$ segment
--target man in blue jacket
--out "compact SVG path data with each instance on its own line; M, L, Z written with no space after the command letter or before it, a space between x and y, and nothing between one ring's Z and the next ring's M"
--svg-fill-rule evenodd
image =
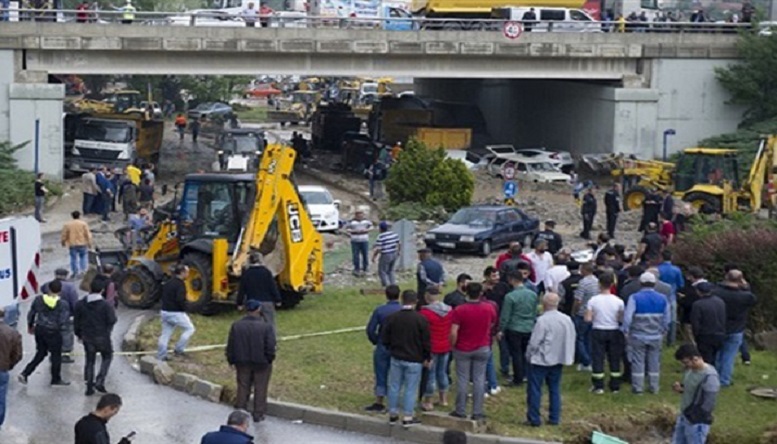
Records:
M201 444L254 444L253 437L247 433L251 416L249 413L243 410L235 410L229 415L226 425L222 425L218 431L210 432L204 435L201 440Z
M366 332L369 340L375 347L373 355L373 365L375 380L374 393L377 401L365 408L366 411L381 413L386 410L384 399L387 395L388 377L391 356L389 352L380 340L382 328L386 318L390 315L395 313L401 309L401 305L399 301L400 289L397 285L388 285L385 289L385 293L387 302L374 310L366 328Z
M669 302L670 304L671 322L668 331L666 345L672 346L676 338L677 306L677 291L684 289L685 285L683 274L679 267L672 263L672 252L666 249L662 253L663 262L657 266L660 275L659 280L671 286L672 290Z

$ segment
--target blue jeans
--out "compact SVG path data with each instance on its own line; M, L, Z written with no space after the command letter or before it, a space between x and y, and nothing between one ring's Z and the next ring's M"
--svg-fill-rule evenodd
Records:
M692 424L687 421L682 414L679 414L676 423L671 444L705 444L710 430L710 425L706 424Z
M374 396L385 397L387 394L388 389L387 389L389 370L391 358L390 353L380 341L374 348L373 357L373 368L375 377Z
M432 360L427 383L425 390L425 396L433 396L436 390L440 392L447 392L450 384L447 373L447 369L450 353L444 353L442 354L432 354Z
M399 415L399 403L400 391L404 386L404 391L402 399L402 410L404 415L408 417L413 416L415 407L416 399L418 395L418 388L422 373L422 363L403 361L395 358L391 358L388 383L388 407L390 415Z
M486 385L487 390L497 389L498 385L496 370L494 360L493 349L491 349L489 358L487 362L486 373L487 387Z
M367 241L351 241L352 255L352 259L354 271L367 271L368 264L369 242Z
M529 364L527 398L527 420L533 425L540 425L542 421L540 414L540 409L542 393L542 386L547 383L549 394L549 424L559 424L561 413L561 400L560 387L563 365L548 366L544 366Z
M9 371L0 371L0 426L2 426L4 422L5 417L6 405L6 400L9 382Z
M592 324L584 321L583 316L576 315L574 318L574 323L576 331L576 347L575 352L578 363L584 366L591 366L590 335Z
M87 262L88 254L88 250L87 246L70 246L69 249L70 262L71 272L73 276L75 276L83 272L84 274L87 270L88 265Z
M718 371L720 378L720 382L722 386L727 386L731 385L733 374L735 360L742 343L744 334L743 332L739 332L739 333L727 334L724 340L720 351L718 355L716 364L715 366Z
M158 351L157 356L159 360L167 358L167 348L170 338L177 327L183 328L183 331L174 349L176 353L183 353L189 340L194 333L195 329L188 315L184 312L171 312L161 311L162 332L158 342Z

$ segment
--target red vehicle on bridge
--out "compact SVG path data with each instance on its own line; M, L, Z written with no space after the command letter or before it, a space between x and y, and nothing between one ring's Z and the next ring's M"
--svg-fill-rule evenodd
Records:
M244 98L269 98L277 96L282 94L282 91L273 87L271 84L258 84L244 91Z

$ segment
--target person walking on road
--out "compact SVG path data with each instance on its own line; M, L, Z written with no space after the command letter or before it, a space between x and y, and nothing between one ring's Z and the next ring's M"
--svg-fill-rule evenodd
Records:
M390 226L387 221L382 221L379 225L380 234L378 236L374 247L372 259L374 263L378 258L378 273L383 287L396 284L395 266L400 253L400 243L399 236L394 232L390 230Z
M641 290L633 294L628 300L624 314L622 329L627 339L630 355L632 392L636 394L643 394L645 375L647 370L649 391L654 394L658 393L659 388L662 342L663 335L667 332L671 320L669 303L666 296L654 290L657 279L653 273L645 272L640 276Z
M740 270L732 269L726 273L724 281L714 290L714 294L721 298L725 304L726 310L726 333L715 367L719 370L721 386L727 387L732 384L734 365L735 360L743 342L744 332L747 325L749 311L756 303L756 296L747 289L743 288L743 275Z
M558 425L561 420L561 382L563 365L573 365L575 352L575 327L570 317L558 311L560 297L554 293L547 293L542 298L543 314L538 317L531 334L526 355L530 367L527 394L527 424L533 427L539 427L541 423L540 409L543 385L547 385L549 394L549 411L548 422L552 425Z
M75 424L75 444L107 444L112 443L107 429L107 422L118 414L122 406L122 400L120 396L113 393L102 395L94 411L83 417ZM133 432L121 439L118 444L130 444Z
M4 423L7 401L6 402L10 378L10 371L21 361L23 352L21 335L15 329L1 321L0 322L0 428ZM4 315L4 307L0 306L0 320Z
M187 265L175 265L172 270L174 277L165 283L162 288L161 301L161 315L162 331L158 343L157 358L162 361L168 360L168 344L171 336L176 328L181 328L183 331L174 349L175 356L185 357L184 350L194 332L195 328L186 312L186 287L184 281L188 277L189 269Z
M432 253L430 249L425 248L418 250L419 261L416 272L418 298L422 300L425 296L427 289L434 288L441 290L445 282L445 271L441 263L432 257Z
M581 207L581 212L583 227L580 237L584 239L590 239L590 233L597 209L597 204L596 199L593 194L593 186L589 186L584 194Z
M244 410L234 410L228 417L226 425L221 425L218 431L210 432L206 433L201 439L200 444L254 444L253 437L248 432L251 415Z
M427 305L423 306L419 312L427 319L429 325L431 342L431 363L429 369L429 376L426 387L422 389L424 393L423 411L433 411L433 398L436 390L439 395L439 405L448 406L447 394L450 383L447 372L451 346L450 342L451 320L451 307L439 300L439 293L427 291L426 298Z
M62 285L60 281L54 280L49 284L47 293L36 297L31 305L28 315L28 333L35 335L36 354L19 376L19 382L26 384L29 376L33 373L39 364L50 354L51 370L51 386L68 386L71 382L64 381L61 376L61 368L62 330L70 317L70 313L66 302L59 297Z
M673 385L673 391L682 394L680 408L673 435L672 444L702 444L706 443L713 419L712 414L715 408L721 385L718 374L712 365L705 362L699 351L693 344L687 343L680 346L675 353L675 359L681 362L686 370L682 382L676 381Z
M81 219L81 214L78 210L71 213L72 220L64 224L61 234L61 245L69 249L71 276L74 278L82 277L87 270L88 265L87 261L88 257L88 250L93 246L93 240L91 231L87 223Z
M726 336L726 306L723 300L714 294L715 286L708 282L702 282L694 286L699 298L692 305L689 318L695 343L704 361L714 365L717 356L721 349Z
M455 409L450 415L458 418L465 418L469 384L471 380L473 386L472 395L473 409L472 420L481 420L485 418L484 403L486 384L486 372L488 361L491 355L492 331L499 321L494 304L488 301L481 300L482 290L482 284L475 282L470 282L467 287L467 302L454 310L452 314L451 343L456 367L457 383L457 389Z
M237 304L240 309L250 300L256 300L260 302L262 306L262 316L268 321L275 331L276 327L275 316L275 308L281 306L282 302L282 298L275 279L271 271L267 267L262 264L262 256L260 252L255 252L250 255L249 259L250 265L241 275L237 299Z
M610 373L609 390L614 393L618 393L622 379L621 366L625 348L625 340L623 334L620 330L620 323L623 318L624 308L624 301L610 292L615 279L612 272L604 272L599 278L600 294L593 297L588 302L585 316L585 320L592 323L591 338L592 370L592 393L597 394L604 394L605 367L605 358L609 361Z
M526 352L531 334L537 315L538 299L537 294L524 286L524 277L519 271L511 271L508 277L512 289L505 297L504 302L500 311L498 340L505 338L512 360L513 374L512 385L516 387L522 386L528 376L527 369Z
M55 277L61 284L60 298L67 303L69 314L68 320L61 331L62 335L62 363L68 364L76 362L71 356L74 348L74 331L73 318L76 306L80 297L78 288L74 282L68 279L68 269L60 268L55 271ZM44 295L49 292L48 287L50 282L43 285L41 290Z
M414 415L415 405L423 367L429 368L431 363L431 343L429 326L426 318L416 311L417 293L411 290L405 290L402 294L402 309L387 317L381 333L381 340L391 356L388 384L388 398L389 422L394 425L400 421L400 393L403 389L401 405L402 417L402 425L406 427L421 423Z
M34 184L35 204L35 209L34 216L37 221L44 224L47 220L44 220L42 215L45 202L46 195L49 194L49 190L45 186L44 177L43 173L38 173Z
M192 136L192 142L197 145L197 141L198 137L201 127L201 123L200 119L194 118L189 122L189 126Z
M372 222L366 219L363 210L356 210L353 219L348 223L347 232L350 237L351 243L353 270L354 276L365 276L368 268L369 234L373 227Z
M90 293L78 302L75 308L74 324L75 334L83 344L86 357L84 369L84 376L86 383L86 396L91 396L97 391L106 394L105 381L112 361L113 349L111 338L113 327L117 321L116 315L113 306L106 301L101 294L104 290L104 281L98 280L93 280L90 289ZM100 369L95 380L94 370L97 352L101 354L101 362Z
M183 114L179 113L175 119L174 124L179 135L179 139L181 142L184 140L185 132L187 125L187 119Z
M381 340L381 331L387 317L399 311L402 307L399 301L400 293L400 288L396 285L391 284L384 289L387 302L374 310L367 325L366 331L368 339L374 345L373 358L373 369L375 381L374 392L376 399L374 403L366 407L364 411L382 413L386 410L384 399L387 395L388 391L388 379L391 355Z
M615 239L615 232L618 216L621 211L620 194L619 189L620 187L618 182L613 182L611 189L606 192L604 197L604 201L606 212L606 232L611 239Z
M262 316L263 304L257 300L251 299L246 302L245 308L247 312L246 316L231 325L227 343L226 354L229 365L235 368L237 383L236 408L245 410L253 387L253 422L260 422L264 420L267 408L267 397L273 362L276 356L276 336L273 326Z

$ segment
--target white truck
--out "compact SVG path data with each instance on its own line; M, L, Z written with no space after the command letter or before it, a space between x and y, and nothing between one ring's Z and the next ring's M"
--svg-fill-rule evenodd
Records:
M40 225L33 217L0 218L0 305L5 313L4 317L0 320L14 327L18 324L19 315L18 300L36 296L39 289L38 270L40 263Z

